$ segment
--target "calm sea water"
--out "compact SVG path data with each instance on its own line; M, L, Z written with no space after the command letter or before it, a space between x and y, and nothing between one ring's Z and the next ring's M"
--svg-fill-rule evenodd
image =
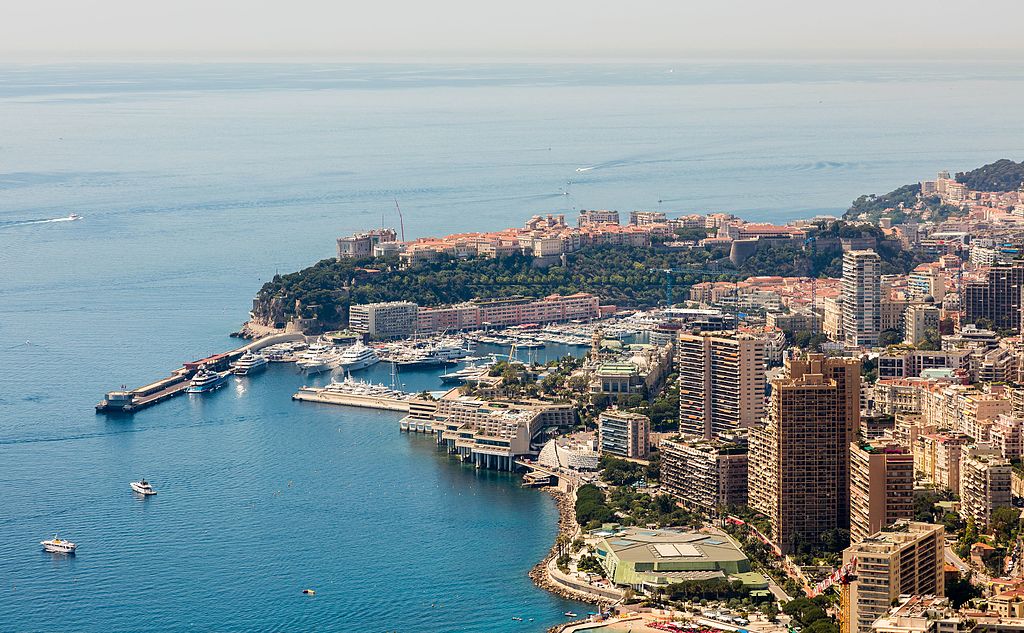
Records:
M396 220L394 197L403 205L407 237L515 225L533 213L601 207L687 212L725 210L771 220L842 211L854 196L1024 153L1024 82L1013 65L831 65L682 63L641 66L335 66L0 66L0 631L538 631L577 606L553 598L531 586L525 573L552 543L556 517L552 501L503 475L474 472L438 455L427 438L399 435L396 415L291 402L289 396L304 380L282 366L206 397L182 397L122 420L93 415L92 407L105 390L162 376L179 363L227 348L262 280L330 255L336 235ZM75 559L54 558L40 552L37 542L57 531L81 544ZM131 497L126 482L141 475L153 479L161 494L142 503ZM437 386L432 373L404 375L410 389ZM78 222L48 222L72 212L86 216ZM311 585L319 594L310 600L298 592Z

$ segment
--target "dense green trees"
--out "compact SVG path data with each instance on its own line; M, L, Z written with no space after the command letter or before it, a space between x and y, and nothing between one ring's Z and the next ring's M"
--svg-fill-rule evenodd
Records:
M750 590L739 581L730 581L724 578L713 578L706 580L688 580L672 583L665 587L656 588L656 595L675 601L709 599L717 600L749 596Z
M586 529L595 529L604 523L611 522L614 518L611 508L607 504L604 492L594 484L587 484L578 488L575 509L577 522Z
M880 216L888 209L897 208L901 205L911 208L916 202L921 190L920 184L915 183L902 186L886 194L881 195L871 194L863 195L854 200L844 217L853 219L863 213L867 213L869 217L876 218Z
M971 190L1001 192L1012 191L1018 189L1024 181L1024 161L1018 163L1008 159L1001 159L970 171L957 173L956 180L965 185Z
M259 290L254 303L254 314L263 320L280 323L295 315L307 318L317 317L324 326L346 325L349 305L384 301L409 300L425 306L462 302L476 298L498 298L518 295L535 297L582 292L597 294L605 304L642 307L654 306L665 302L666 269L719 270L723 274L675 273L672 281L677 290L673 298L683 298L687 287L701 281L729 280L752 275L792 275L837 276L841 275L841 249L833 243L826 248L786 246L761 249L737 270L729 263L725 250L704 248L672 249L657 244L647 248L623 246L588 246L569 256L564 264L536 268L534 258L521 255L492 259L444 259L401 269L393 259L325 260L298 272L276 276ZM854 226L834 221L811 231L823 237L869 236L878 238L884 272L906 272L918 262L895 242L886 239L876 227Z
M783 605L782 611L793 618L802 629L811 631L815 633L838 633L838 628L835 623L827 614L823 608L826 602L824 596L813 599L798 597Z

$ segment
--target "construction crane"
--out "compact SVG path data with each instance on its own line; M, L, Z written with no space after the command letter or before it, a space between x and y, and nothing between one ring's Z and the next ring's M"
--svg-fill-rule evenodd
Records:
M701 276L723 276L734 277L737 283L742 278L741 274L735 271L729 271L711 268L707 269L683 268L671 268L667 269L653 269L665 274L665 287L666 303L670 308L673 304L674 275L679 274L687 274Z
M807 591L809 597L813 598L824 593L838 584L842 590L846 590L848 585L856 578L857 558L853 557L850 562L842 566L826 578Z

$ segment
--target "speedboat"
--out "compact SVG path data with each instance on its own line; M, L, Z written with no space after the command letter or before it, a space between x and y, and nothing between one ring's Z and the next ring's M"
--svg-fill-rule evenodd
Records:
M75 213L71 213L67 216L67 220L72 221L82 219L82 216L79 215Z
M339 357L338 367L347 371L353 371L369 367L379 362L380 360L375 349L364 344L361 341L354 344L343 351Z
M60 539L55 535L53 539L41 541L40 543L43 547L45 551L53 553L72 554L74 553L77 547L75 543L66 540Z
M563 614L567 617L577 617L578 615L578 614L571 612L566 612Z
M133 491L139 494L148 496L158 494L152 487L150 483L144 479L138 481L130 482L130 486Z
M266 369L269 361L263 355L250 352L246 352L234 363L232 372L238 375L245 375L254 373Z
M193 377L190 384L186 389L186 393L203 393L216 390L224 385L227 380L229 372L217 372L200 369Z

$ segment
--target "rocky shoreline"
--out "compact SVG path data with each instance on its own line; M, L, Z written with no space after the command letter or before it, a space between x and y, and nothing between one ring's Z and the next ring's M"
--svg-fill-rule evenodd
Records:
M559 541L564 541L568 545L580 530L576 520L573 496L554 488L547 488L546 491L554 497L559 512L558 533L555 542L546 556L530 570L529 576L536 586L560 597L567 599L599 605L607 603L608 599L569 589L553 581L550 577L548 571L548 565L558 556Z

